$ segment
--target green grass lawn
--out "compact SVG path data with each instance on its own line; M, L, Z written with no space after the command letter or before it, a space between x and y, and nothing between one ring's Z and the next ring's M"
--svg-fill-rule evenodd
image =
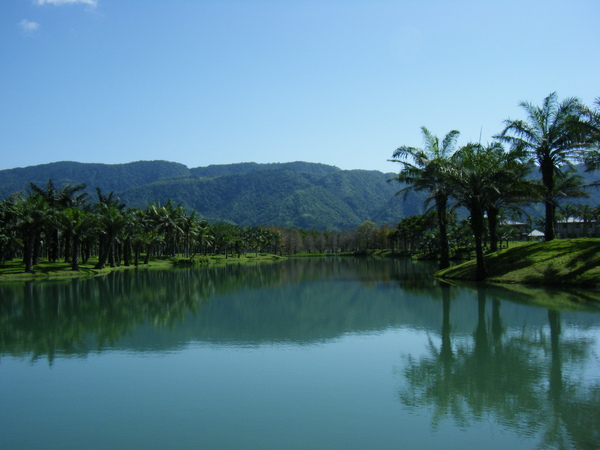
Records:
M20 259L7 262L3 265L0 265L0 281L13 280L22 280L38 278L65 278L81 276L88 276L103 275L115 270L135 269L134 265L127 266L121 265L117 267L109 267L108 265L103 269L94 269L94 266L97 262L97 258L92 258L85 264L80 264L80 271L72 271L70 263L57 262L51 263L44 259L40 260L40 264L34 266L34 274L24 272L24 265ZM225 265L226 264L241 264L271 262L286 259L275 255L266 254L249 253L238 258L230 256L226 258L222 255L202 257L207 264ZM177 264L184 265L190 259L180 258L172 258L150 258L149 264L139 264L139 268L154 268L169 267Z
M600 286L600 239L582 239L559 239L548 242L533 242L506 249L486 256L486 262L488 273L487 281L505 283L515 283L553 285ZM436 272L436 277L463 280L475 280L475 260Z

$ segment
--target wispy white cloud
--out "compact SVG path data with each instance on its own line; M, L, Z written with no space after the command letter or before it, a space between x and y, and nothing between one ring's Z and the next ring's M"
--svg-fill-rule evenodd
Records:
M83 4L94 7L97 5L97 0L35 0L36 5L41 5L50 4L55 6L69 4Z
M40 28L40 24L36 22L27 20L28 19L22 19L19 24L22 30L27 33L32 33L36 31Z

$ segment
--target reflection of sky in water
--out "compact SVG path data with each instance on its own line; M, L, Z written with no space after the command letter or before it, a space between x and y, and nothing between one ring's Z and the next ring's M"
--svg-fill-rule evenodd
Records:
M600 385L600 326L582 327L576 325L568 326L563 326L561 337L562 342L570 341L575 342L589 342L587 354L582 360L571 364L566 363L564 371L565 375L579 379L587 384L596 384Z
M190 448L194 446L228 448L404 448L429 447L460 448L478 446L486 441L486 448L531 447L538 441L536 433L530 436L517 435L495 421L477 422L457 427L450 418L431 430L431 408L426 406L409 411L398 401L397 392L405 383L401 375L407 356L417 359L427 355L428 340L439 346L439 338L421 330L398 328L374 333L351 333L332 340L311 345L259 345L254 348L197 342L179 350L165 353L136 353L113 351L91 355L84 359L58 358L51 368L45 362L37 363L37 369L12 358L5 359L0 381L13 387L2 392L2 404L19 405L10 417L4 412L3 423L32 448L46 447L77 448L84 442L98 442L125 449L126 443L147 448ZM20 414L39 408L41 398L47 403L33 419L39 440L29 432L32 422L19 420ZM68 431L61 426L68 423Z

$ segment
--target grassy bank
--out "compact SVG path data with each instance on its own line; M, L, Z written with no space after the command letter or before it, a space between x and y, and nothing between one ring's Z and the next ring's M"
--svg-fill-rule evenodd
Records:
M41 259L40 264L34 265L34 273L28 273L24 271L24 266L21 260L14 260L6 263L0 266L0 281L11 280L22 280L44 278L60 278L81 277L103 275L116 270L136 269L134 265L126 266L111 267L107 266L103 269L93 269L97 261L91 258L87 264L80 264L79 271L72 271L70 263L56 262L51 263ZM138 268L158 268L171 266L174 262L170 259L162 259L152 258L148 264L140 264Z
M485 257L488 274L486 281L500 283L514 283L561 286L576 286L595 287L600 286L600 239L583 239L576 239L554 240L550 242L534 242L503 250ZM436 277L457 280L475 280L476 264L474 260L436 272Z
M117 267L107 267L103 269L94 269L97 259L91 259L85 264L80 264L80 271L72 271L70 263L55 262L51 263L41 259L40 264L34 266L34 273L28 273L24 271L24 266L21 260L13 260L0 266L0 281L37 279L44 278L65 278L104 275L113 271L135 269L133 265L127 266L121 265ZM253 253L234 257L230 256L226 258L222 255L197 258L193 264L198 266L209 265L242 264L260 263L277 261L285 258L269 254L257 254ZM139 269L170 267L174 265L192 265L187 258L151 258L148 264L140 264Z

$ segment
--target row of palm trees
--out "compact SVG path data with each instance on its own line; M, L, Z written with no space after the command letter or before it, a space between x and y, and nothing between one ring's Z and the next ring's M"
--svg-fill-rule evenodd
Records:
M487 275L483 250L483 237L487 218L491 251L496 251L498 239L496 234L499 212L508 209L517 209L526 204L541 202L545 208L545 239L549 241L555 238L555 227L558 201L564 198L585 196L580 178L575 174L572 165L577 162L585 164L588 170L600 168L600 97L596 102L596 109L589 108L573 97L560 101L556 93L550 93L539 107L527 102L520 103L527 116L527 120L506 120L504 129L491 144L471 143L458 148L459 131L451 130L441 141L425 127L421 128L425 144L423 148L401 146L394 152L392 161L402 163L402 169L395 179L407 186L400 192L414 190L428 192L428 202L433 202L436 211L439 232L440 268L449 267L448 222L449 206L463 206L469 211L471 228L475 239L478 279L483 279ZM542 179L537 181L527 177L536 165ZM509 144L509 151L505 150L502 144Z
M388 248L398 236L385 225L378 229L373 222L365 222L353 230L334 231L306 230L279 227L245 226L219 222L211 224L199 217L195 211L189 213L181 206L170 200L163 205L154 202L144 209L127 207L112 192L107 195L97 188L95 204L91 202L83 184L72 185L66 184L58 189L50 179L45 187L29 183L30 192L14 195L0 203L0 263L22 257L25 271L32 273L42 258L51 263L62 261L70 264L72 270L77 271L82 263L88 264L92 257L96 268L148 264L150 257L177 256L191 259L209 255L240 255L249 252L278 254L360 252Z
M101 269L108 264L113 267L121 264L138 266L143 255L143 263L147 264L151 255L160 256L180 254L192 259L196 253L205 254L209 250L226 254L251 250L259 251L276 249L282 238L276 230L263 227L242 227L226 224L216 224L212 227L193 212L188 214L183 207L170 201L163 205L153 203L144 209L129 208L112 193L106 195L97 189L97 201L91 205L87 194L83 193L86 185L65 185L57 189L51 180L44 188L30 183L31 191L26 195L15 195L0 203L0 260L5 261L20 256L23 260L26 272L32 272L43 256L50 262L57 262L60 258L71 265L72 270L79 270L80 262L87 263L91 257L98 257L94 268Z

